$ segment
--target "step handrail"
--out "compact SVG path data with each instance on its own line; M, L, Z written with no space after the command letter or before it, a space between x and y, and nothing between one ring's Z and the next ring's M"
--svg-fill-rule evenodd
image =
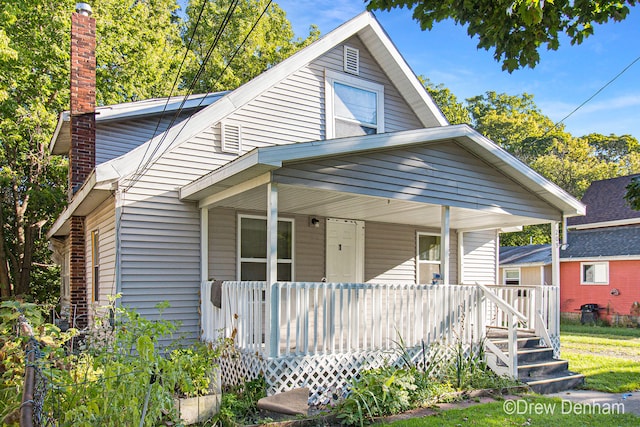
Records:
M486 286L481 284L476 285L483 291L484 295L490 299L504 311L511 313L524 322L527 322L527 317L504 300L494 293L491 289Z
M497 295L487 287L481 284L477 284L478 288L482 291L485 297L490 300L503 310L508 315L508 354L506 354L495 345L489 345L485 344L495 355L507 365L506 370L508 375L513 379L518 379L517 342L517 331L518 319L523 322L527 322L527 317ZM497 367L490 366L499 374L502 373L497 371Z

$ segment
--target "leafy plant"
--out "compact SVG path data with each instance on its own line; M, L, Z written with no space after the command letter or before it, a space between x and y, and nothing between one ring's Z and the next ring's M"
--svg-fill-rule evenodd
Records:
M337 416L345 425L363 425L371 421L374 417L397 413L412 408L412 393L416 390L415 377L411 370L399 369L391 367L383 367L365 371L359 377L350 387L350 393L348 397L338 404L335 409Z
M229 390L223 391L220 408L217 414L213 417L212 421L223 426L234 426L238 424L255 424L259 422L259 412L257 407L257 403L259 399L266 396L266 379L261 376L255 379L238 386L230 388Z

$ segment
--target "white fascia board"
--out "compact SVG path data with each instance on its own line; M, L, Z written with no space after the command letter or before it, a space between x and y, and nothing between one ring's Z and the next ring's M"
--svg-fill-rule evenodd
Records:
M634 255L618 255L606 256L584 257L560 257L560 262L593 262L616 261L627 261L640 260L640 254L636 254Z
M175 96L168 98L157 98L134 102L118 104L101 107L96 108L97 116L97 121L105 121L149 115L158 114L165 112L177 111L182 105L182 109L187 109L196 108L202 106L209 106L229 92L227 91L203 94L194 94L186 97L182 96Z
M56 220L47 234L48 239L57 234L58 232L63 226L73 215L80 205L90 193L96 185L96 174L94 170L77 193L73 197L72 201L67 206Z
M631 225L640 224L640 218L630 218L626 219L599 222L583 224L568 226L567 228L570 230L577 230L590 229L611 227Z
M426 121L426 112L422 107L426 106L431 114L433 114L436 120L441 126L446 126L450 124L440 109L435 103L427 91L395 45L389 36L376 19L372 16L370 27L385 50L385 53L391 56L400 73L405 76L408 84L415 92L419 99L418 103L412 102L412 107L425 127L430 124ZM391 71L390 76L394 76L395 81L396 74ZM371 52L375 55L375 52Z
M91 211L106 199L111 192L117 189L119 174L109 164L102 164L97 166L79 190L73 197L72 201L67 206L56 220L47 235L48 238L57 235L70 218L75 215L78 210Z
M535 267L541 267L549 265L551 265L551 262L547 263L540 262L536 262L534 263L500 263L500 268L514 268Z
M69 127L64 124L69 122L70 118L70 111L63 111L59 116L57 125L55 130L50 141L49 150L51 154L66 154L69 148L68 145L69 142L67 137L67 146L61 146L58 142L60 134L63 128L67 129Z
M251 176L243 175L243 179L252 179L253 175L258 176L264 173L281 167L281 162L276 162L268 163L261 160L260 151L264 149L255 149L250 152L230 162L200 178L184 186L179 189L179 198L182 200L198 200L214 193L210 188L228 179L232 178L252 169L255 171Z

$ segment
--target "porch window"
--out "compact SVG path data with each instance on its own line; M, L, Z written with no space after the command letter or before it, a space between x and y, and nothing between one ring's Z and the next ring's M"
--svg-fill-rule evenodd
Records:
M435 283L435 281L439 279L440 271L441 259L440 255L441 251L440 247L441 244L439 235L424 233L418 233L417 238L417 247L418 251L417 258L418 281L422 284L429 283Z
M581 285L606 285L609 283L608 270L608 262L582 262L581 265Z
M326 92L326 113L327 121L326 126L327 138L332 138L367 135L384 132L383 114L384 100L384 86L382 85L347 75L327 71L325 84Z
M238 275L241 281L265 281L267 272L267 221L265 217L239 216L239 256ZM278 222L278 265L277 280L282 281L293 281L293 220L281 218Z
M514 268L512 269L504 269L503 276L503 283L506 285L521 285L520 270L519 268Z

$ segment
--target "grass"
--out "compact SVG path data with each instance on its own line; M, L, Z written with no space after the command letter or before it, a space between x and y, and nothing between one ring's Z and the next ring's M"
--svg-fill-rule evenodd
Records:
M562 323L561 328L561 357L569 361L570 370L586 375L584 388L607 392L631 392L640 389L640 328L624 328L600 326L581 325L572 323Z
M474 406L468 408L443 411L435 415L399 421L389 424L394 427L451 426L497 426L501 427L514 426L555 426L562 425L563 427L604 426L637 427L640 423L640 417L630 414L621 414L613 408L609 407L609 413L604 405L599 408L573 405L556 398L526 396L521 403L508 400ZM515 409L515 413L510 412Z

